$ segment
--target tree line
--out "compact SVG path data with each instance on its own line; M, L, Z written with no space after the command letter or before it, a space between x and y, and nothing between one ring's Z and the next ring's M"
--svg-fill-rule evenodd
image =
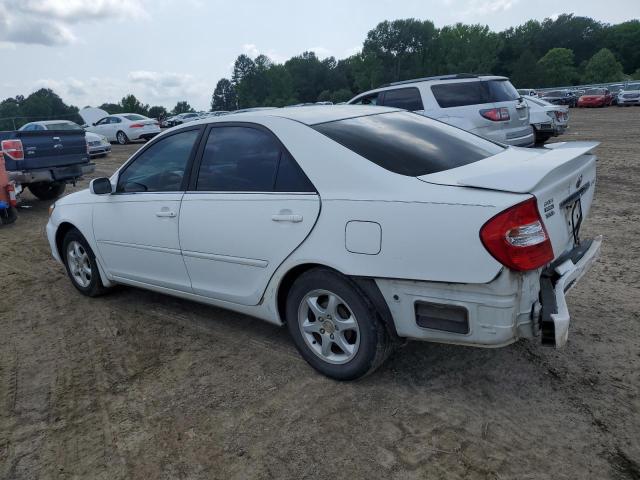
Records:
M216 111L261 106L279 106L320 101L345 102L358 93L393 81L452 73L490 73L508 76L518 88L535 88L618 81L627 78L640 79L640 19L611 25L590 18L565 14L553 19L533 20L500 32L491 31L488 26L457 23L437 29L430 20L406 19L382 22L368 32L361 52L341 60L332 57L321 59L313 52L305 52L282 63L273 63L265 54L253 58L240 54L235 61L231 78L222 78L217 83L211 99L211 109ZM0 101L0 130L18 128L29 121L64 118L81 123L77 107L66 105L56 93L49 89L41 89L26 97L20 95ZM133 95L127 95L116 103L104 103L99 107L113 114L127 112L138 113L154 118L194 111L187 101L181 101L169 112L165 107L145 105Z
M564 14L555 19L533 20L500 32L492 32L488 26L458 23L438 29L428 20L408 19L382 22L368 32L361 52L342 60L333 58L319 59L314 52L305 52L280 64L274 63L263 54L253 59L246 55L237 56L231 78L219 80L213 93L211 105L213 110L228 110L258 106L274 106L321 101L343 102L360 92L394 81L453 73L490 73L508 76L518 88L535 88L618 81L627 78L640 78L640 19L613 25L602 23L591 18Z

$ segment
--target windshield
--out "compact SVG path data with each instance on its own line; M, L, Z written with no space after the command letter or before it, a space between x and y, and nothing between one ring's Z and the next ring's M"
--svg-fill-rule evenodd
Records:
M148 119L146 117L139 115L135 114L132 114L128 115L123 115L124 117L125 118L132 121L144 120Z
M628 84L625 90L640 90L640 83L631 83L633 84Z
M584 95L604 95L605 93L604 89L589 89L584 92Z
M83 130L80 126L72 122L59 122L61 123L57 123L47 124L46 127L47 130Z
M323 123L311 127L375 164L392 172L409 176L420 176L447 170L478 161L503 151L504 147L457 128L411 112L392 112L394 113L376 114Z

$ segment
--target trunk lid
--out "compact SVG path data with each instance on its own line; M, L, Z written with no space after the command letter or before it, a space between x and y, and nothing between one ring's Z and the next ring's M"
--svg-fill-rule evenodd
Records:
M522 194L533 194L536 198L539 212L550 237L555 257L573 247L583 219L587 217L593 200L596 180L596 157L591 152L600 143L596 142L552 143L543 149L516 148L512 147L499 154L480 161L452 169L419 177L422 181L443 185L477 188Z

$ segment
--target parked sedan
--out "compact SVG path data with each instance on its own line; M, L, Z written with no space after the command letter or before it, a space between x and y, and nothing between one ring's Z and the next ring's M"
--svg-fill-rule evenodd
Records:
M24 125L18 130L22 131L58 130L83 130L83 128L74 122L66 120L50 120L48 121L43 121L31 122ZM111 144L107 138L103 135L90 132L85 132L85 136L89 154L91 157L106 156L111 150Z
M618 97L617 106L623 106L640 105L640 83L629 83L624 89L619 92Z
M595 88L586 90L584 94L579 97L577 106L581 108L588 107L603 107L610 106L612 102L613 98L608 89L604 88Z
M569 90L556 90L552 91L543 92L540 97L549 102L553 104L560 105L565 105L571 107L575 107L577 104L577 100L578 98L575 93Z
M540 98L525 96L523 97L529 108L530 122L534 130L536 144L543 144L552 137L564 133L568 125L568 115L569 109L567 106L555 105Z
M88 108L79 111L79 113L87 125L86 130L95 133L103 135L110 141L114 141L122 145L134 140L148 140L160 133L160 127L158 121L135 113L127 113L110 115L104 110L92 108Z
M277 325L286 325L299 352L312 367L333 378L345 380L358 378L377 368L395 346L408 339L491 347L507 345L523 337L559 347L566 343L570 319L564 295L590 267L599 253L601 238L581 239L580 228L593 202L597 159L591 152L598 143L556 144L543 149L508 148L438 121L398 109L366 106L316 106L240 113L188 124L165 132L138 151L110 178L93 179L89 189L71 194L54 203L46 230L53 256L65 265L71 282L80 293L94 297L118 282L250 314Z

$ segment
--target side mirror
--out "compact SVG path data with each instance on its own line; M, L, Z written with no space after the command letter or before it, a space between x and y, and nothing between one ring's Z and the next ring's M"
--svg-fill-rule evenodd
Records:
M112 185L109 179L110 178L103 177L97 178L92 180L89 187L92 194L98 195L102 195L111 194L113 190Z

